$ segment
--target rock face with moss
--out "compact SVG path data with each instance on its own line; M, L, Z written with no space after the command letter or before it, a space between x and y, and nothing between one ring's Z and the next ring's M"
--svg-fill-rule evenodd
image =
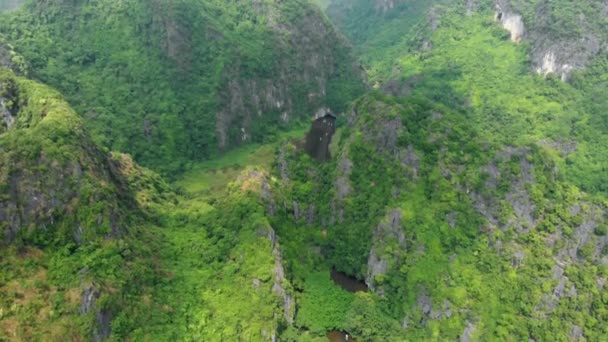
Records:
M0 83L0 113L3 123L0 139L0 176L2 180L2 200L0 204L0 218L5 241L10 242L18 238L36 240L39 235L52 236L56 230L60 233L60 240L82 243L93 236L102 235L117 237L122 233L120 208L121 196L125 197L120 178L107 154L101 151L91 140L78 117L57 92L31 81L16 77L9 71L3 68Z
M395 24L408 25L407 17L399 19L400 3L348 2L336 1L328 7L328 13L356 44L355 50L370 64L374 77L379 90L356 100L337 130L333 158L323 163L315 162L295 146L282 148L275 176L285 180L281 193L286 204L273 225L286 247L284 259L296 285L306 294L308 285L298 281L313 269L328 265L366 282L373 293L357 297L369 299L366 312L350 301L334 311L338 328L365 340L492 340L513 339L556 340L599 339L608 332L602 324L608 314L600 305L606 293L607 260L605 178L590 170L606 168L605 102L594 87L605 90L606 51L587 46L579 34L606 37L598 22L599 1L580 8L589 22L574 21L554 3L530 4L540 16L532 19L521 2L468 1L439 4L417 18L419 23L397 47L384 45L386 54L378 54L374 46L388 41L373 32L392 31ZM558 68L551 75L535 75L536 55L549 40L561 46L562 52L577 61L565 78ZM307 297L303 294L295 323L314 331L323 323L309 318L330 314L322 308L310 315ZM568 34L559 34L554 22L542 28L539 23L550 16L556 22L575 24ZM378 27L359 25L346 14L369 13L368 21L377 20ZM298 219L303 208L312 208L312 220ZM296 255L294 245L311 252ZM538 122L550 110L552 120ZM370 313L375 302L383 313ZM569 120L578 129L566 129ZM339 9L343 17L334 17Z
M608 81L608 55L605 49L605 2L589 1L576 8L567 0L521 2L504 0L420 1L390 0L318 1L352 41L376 88L348 103L363 89L360 72L340 37L310 1L131 0L115 1L54 0L32 2L0 20L0 66L0 89L0 340L301 341L324 339L329 331L367 341L601 340L608 335L606 302L608 287ZM215 151L267 138L301 120L315 118L308 136L245 149L194 167L172 188L158 175L134 162L139 159L163 171L180 170L185 161L207 158ZM78 116L57 91L23 76L27 75L58 87L83 116ZM109 151L104 145L134 152L134 156Z
M302 0L252 2L248 1L191 0L175 2L157 1L130 1L117 3L109 0L96 2L76 1L65 2L57 1L35 2L3 18L0 28L30 63L33 76L60 90L80 114L97 142L112 149L131 153L136 160L161 171L178 170L186 160L201 160L237 145L263 141L278 130L287 128L327 105L340 112L347 102L363 91L362 73L343 40L314 5Z
M556 74L565 81L573 70L580 70L589 65L591 60L607 50L608 36L603 28L607 24L606 17L606 5L604 1L589 1L584 7L568 1L558 2L549 2L540 1L522 2L502 0L495 2L496 16L511 33L515 42L524 39L532 43L531 55L533 68L541 75Z
M508 0L414 1L397 0L387 1L355 1L335 0L330 3L327 12L330 17L344 33L355 42L356 49L361 45L361 53L373 69L391 67L378 61L396 50L408 50L405 46L400 49L393 47L404 40L411 40L410 48L418 44L420 49L430 49L433 43L427 39L420 39L419 33L423 31L434 31L441 22L442 13L447 9L457 8L462 15L470 16L476 13L493 12L496 21L509 31L511 40L515 43L526 42L530 43L530 67L537 73L545 76L551 74L566 80L574 70L581 70L588 66L595 58L608 51L608 36L603 28L608 24L606 17L608 9L604 0L591 0L583 6L571 1L518 1ZM368 49L382 47L386 53L374 53ZM369 23L368 25L358 25L361 21ZM395 36L399 31L401 36Z

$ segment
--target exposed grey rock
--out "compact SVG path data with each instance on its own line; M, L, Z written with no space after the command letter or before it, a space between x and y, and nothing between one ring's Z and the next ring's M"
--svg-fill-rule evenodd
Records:
M471 342L472 340L472 336L476 328L475 324L468 322L467 321L466 326L460 338L460 342Z
M293 209L294 218L297 222L300 218L300 213L299 204L295 201L294 200L292 205Z
M267 20L267 29L274 33L279 45L289 47L293 58L281 58L273 65L274 71L272 77L244 75L241 71L241 59L236 59L231 66L226 68L222 77L222 87L216 119L216 134L220 149L226 149L232 145L251 140L252 124L261 116L270 117L285 125L299 117L307 116L311 118L317 113L329 110L327 101L328 85L329 81L338 75L336 66L342 61L337 61L336 46L345 43L325 18L316 11L302 11L303 15L287 23L277 13L276 6L273 2L255 1L254 5L258 13ZM348 72L360 76L363 86L364 74L359 64L353 61ZM242 128L243 133L237 141L229 133L233 127ZM302 94L295 89L308 89L308 93Z
M576 204L571 206L569 211L571 216L576 216L580 213L581 213L582 208L580 204Z
M332 111L327 107L320 107L315 113L312 119L314 121L324 117L327 115L332 114Z
M494 0L496 11L496 19L504 28L510 32L512 41L518 42L524 39L530 42L531 48L531 66L539 74L546 76L550 74L555 74L566 82L573 70L582 70L591 62L593 58L608 50L608 43L602 31L601 24L590 25L594 18L586 18L582 12L579 13L578 22L571 22L577 30L571 30L570 35L558 34L555 26L563 23L554 19L560 15L556 15L552 12L557 10L556 5L546 1L537 1L533 3L524 1L504 0ZM466 0L464 4L465 14L469 16L479 9L475 0ZM606 16L608 6L605 2L603 8L596 16ZM524 19L522 13L528 13Z
M295 302L291 294L285 289L284 284L286 282L285 273L282 261L281 251L279 247L277 237L273 229L269 227L268 230L268 238L271 242L272 250L274 257L275 265L273 271L274 278L272 290L274 292L283 299L283 315L285 319L289 324L293 324L293 322L295 311Z
M557 140L543 140L539 142L539 145L549 147L560 152L563 157L566 157L576 151L578 146L578 142L573 140L563 140L559 139Z
M447 318L451 318L452 314L452 308L451 310L452 304L447 300L446 299L443 303L443 315Z
M94 307L96 300L100 297L100 292L93 286L89 286L84 290L82 294L81 299L80 314L86 314L92 311Z
M568 79L570 73L574 70L579 70L584 68L589 61L601 51L601 43L597 37L592 33L588 33L580 39L572 39L553 41L538 35L533 51L533 62L536 70L539 74L546 75L553 73L559 75L564 82Z
M15 119L13 115L7 106L6 102L6 98L0 97L0 133L7 131L14 125Z
M385 256L380 253L381 248L392 240L396 241L400 248L396 253L405 252L406 242L404 231L401 225L401 211L397 209L390 210L385 221L381 222L376 228L372 242L372 247L370 251L368 259L367 272L365 282L368 287L379 294L383 293L382 289L375 286L374 281L377 276L384 275L388 272L389 258L395 256Z
M96 325L91 337L93 341L98 342L106 340L111 335L111 320L112 316L110 311L103 309L95 312L95 319ZM91 285L84 290L81 297L80 314L85 315L95 311L96 309L96 303L102 293L95 287Z
M599 290L603 290L608 280L608 279L604 278L598 278L597 281L597 286Z
M24 0L3 0L0 4L0 12L3 11L11 11L19 8L24 2Z
M417 179L420 165L420 159L414 150L413 146L411 144L404 150L400 150L400 160L402 165L406 166L410 170L412 179Z
M338 176L336 180L336 198L339 202L343 200L351 193L351 187L349 179L353 164L350 160L346 154L343 154L340 160L338 167Z
M437 30L441 23L441 19L440 14L436 7L432 7L428 14L428 22L430 27L433 32Z
M399 135L404 126L400 118L396 117L397 118L378 118L372 125L363 127L362 130L364 136L369 142L371 146L374 146L379 153L385 153L395 157L399 157L400 153L397 143ZM386 108L385 104L377 104L378 108L374 108L379 112L384 112Z
M442 308L432 308L428 318L430 318L434 320L439 320L443 318L447 318L451 317L452 313L451 308L451 304L449 301L445 300L442 304Z
M525 28L522 16L518 14L514 13L507 12L502 9L500 5L497 5L496 19L501 22L503 27L511 33L511 40L517 43L521 41L525 33Z
M447 214L446 215L446 221L447 221L449 226L453 229L456 227L457 223L457 213L455 212L451 212Z
M384 259L377 254L374 248L372 248L369 255L368 260L368 269L367 271L368 275L366 278L366 285L373 290L374 288L373 286L375 277L379 275L385 275L388 271L388 260Z
M581 340L583 337L583 328L579 326L573 324L570 335L570 339L572 342L576 342Z
M517 268L523 266L523 262L525 257L525 253L522 251L520 250L518 250L513 254L512 259L512 267Z
M423 315L428 316L431 314L432 310L432 300L429 296L425 294L422 294L417 297L417 306L421 311Z
M271 216L277 215L276 214L277 210L277 206L273 198L271 187L268 181L265 177L263 177L261 182L261 186L260 195L262 199L266 204L267 213Z
M512 207L515 217L509 220L502 228L515 227L519 233L523 233L537 226L537 221L534 217L535 206L528 193L527 186L534 182L533 166L526 159L526 155L531 152L529 148L522 148L506 147L496 154L494 162L482 168L482 172L485 172L488 176L486 183L486 188L495 189L500 182L510 175L502 175L499 170L498 165L508 162L515 157L519 158L520 164L520 170L519 174L509 180L511 186L505 197L506 202ZM501 204L498 198L485 196L471 191L469 194L477 211L486 218L492 226L499 226L498 214Z
M476 0L466 0L465 7L467 16L472 16L472 15L477 9L477 7L478 5Z
M577 260L580 258L579 251L588 244L593 244L594 249L592 254L590 257L595 260L598 260L602 258L602 251L608 244L608 236L597 236L593 233L595 229L600 223L605 222L605 210L597 206L588 204L582 204L580 203L576 205L582 208L586 206L587 208L584 213L582 224L575 228L573 234L573 238L568 240L561 252L566 254L573 260ZM578 209L575 205L574 209Z
M92 340L95 342L99 342L104 341L110 337L111 331L111 322L112 316L110 311L106 310L101 310L95 314L95 318L97 329L94 331Z
M306 222L308 225L312 225L315 222L316 218L316 210L315 205L316 204L312 203L307 207L306 218Z
M0 152L0 168L9 171L4 175L8 177L0 180L7 185L4 192L5 197L0 197L0 231L3 227L4 238L6 242L12 242L22 229L40 229L44 227L53 227L58 218L67 217L78 217L75 213L80 207L72 207L73 203L79 203L79 190L82 183L95 177L104 181L107 190L111 185L121 187L119 171L115 170L109 157L100 152L96 147L83 142L81 160L74 160L63 164L55 160L51 160L43 153L36 159L27 161L10 159L11 155L6 156ZM109 198L100 184L99 191L91 194L87 201L106 201L107 205L99 209L98 213L103 219L97 221L99 227L107 225L110 233L105 238L117 237L121 233L121 224L119 210L119 197ZM84 227L76 221L73 225L71 234L74 238L74 242L81 244L92 236L87 235L95 231L95 224ZM85 170L76 164L88 165ZM46 169L39 167L43 165Z
M336 220L340 223L342 223L344 218L344 201L349 194L351 193L352 189L350 182L350 176L353 164L345 151L340 158L340 162L338 164L335 186L336 189L335 196L331 204L331 213L330 224L333 224Z

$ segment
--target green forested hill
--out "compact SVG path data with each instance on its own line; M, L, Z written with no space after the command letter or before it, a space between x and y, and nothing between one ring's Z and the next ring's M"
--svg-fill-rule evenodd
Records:
M605 6L600 0L566 11L568 2L523 3L514 1L445 3L413 16L407 1L334 2L326 12L354 42L378 91L356 100L335 140L334 160L321 166L296 149L287 149L275 172L285 181L283 196L295 204L274 222L286 248L287 268L293 270L295 286L304 289L295 325L315 332L339 328L364 340L559 341L601 340L606 334L606 214L607 137L605 128L606 94ZM333 267L367 281L374 293L344 297L319 281L315 271L320 267ZM332 311L305 294L319 294L318 286L326 286L327 298L337 310ZM505 15L519 16L527 31L515 31L502 21ZM393 34L401 22L404 35L394 40L385 40L382 33ZM299 256L303 244L310 251L321 250L320 255ZM549 64L541 60L550 52L556 56ZM568 26L569 34L557 33ZM552 62L556 68L542 69Z
M186 0L174 1L30 1L24 9L0 18L0 66L0 89L0 340L265 341L323 341L348 335L362 341L602 341L608 334L608 52L605 1L527 1L505 0L419 1L414 0L242 1ZM318 161L304 149L327 142L333 131L328 160ZM172 185L123 154L108 149L133 152L135 159L162 172L189 170L171 174ZM360 68L342 35L349 40L374 88L365 91ZM234 148L217 157L214 151Z
M31 76L60 90L82 116L97 142L112 149L131 153L137 161L164 172L181 170L186 161L203 160L233 146L251 142L261 142L327 105L340 112L347 102L363 91L360 71L346 46L315 6L303 0L254 2L246 1L231 2L204 0L156 1L129 0L125 1L31 1L20 11L8 13L0 22L0 30L30 64Z
M276 335L283 320L293 314L296 307L282 304L292 298L289 283L285 278L278 241L264 214L264 208L259 200L268 177L264 171L248 170L228 189L219 191L210 198L184 194L179 196L157 175L136 165L129 156L105 151L94 143L79 117L58 92L34 81L15 76L12 71L0 67L0 238L0 340L14 341L83 340L99 341L113 339L168 341L183 340L267 340Z

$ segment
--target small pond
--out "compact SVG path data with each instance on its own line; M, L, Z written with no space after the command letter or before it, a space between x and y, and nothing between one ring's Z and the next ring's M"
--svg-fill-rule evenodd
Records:
M348 275L342 272L332 269L331 274L331 278L334 283L347 291L352 292L361 292L359 291L367 292L368 288L366 284L362 281L354 277Z
M327 337L330 342L357 342L357 340L346 333L345 333L341 331L331 331L327 333Z

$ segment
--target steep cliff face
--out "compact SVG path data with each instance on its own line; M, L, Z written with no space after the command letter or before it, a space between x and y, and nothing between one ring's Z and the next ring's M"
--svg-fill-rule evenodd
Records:
M449 11L456 11L465 19L475 14L494 15L495 21L510 33L511 40L515 43L525 41L531 43L530 56L530 67L537 73L546 76L551 73L566 81L573 71L584 69L597 57L608 52L608 36L603 28L608 24L606 17L606 3L602 0L590 1L581 6L576 2L562 1L461 0L453 2L439 1L428 1L421 3L414 1L360 1L356 2L333 0L328 8L327 12L332 21L355 43L356 49L373 71L372 76L385 77L392 65L388 65L381 60L391 55L391 50L396 50L395 45L401 45L401 53L415 46L424 51L432 48L432 42L428 38L428 34L436 29L441 21L441 15ZM380 46L384 48L383 53L379 56L372 51ZM391 41L387 38L399 32ZM367 25L358 25L365 21Z
M586 67L593 58L608 51L608 36L603 28L608 24L605 13L606 3L600 0L586 2L583 7L576 3L568 1L547 2L543 1L521 2L515 1L501 0L495 2L497 17L510 32L515 42L525 38L532 44L531 56L533 68L541 75L556 74L565 81L573 70L580 70Z
M92 140L80 119L58 92L36 82L15 76L12 71L0 67L0 171L0 266L3 270L0 279L0 290L4 295L0 297L0 338L21 340L44 339L62 339L68 336L78 339L105 340L112 333L111 322L118 313L134 304L130 301L121 302L117 299L140 292L131 286L141 286L154 276L153 265L142 256L142 248L134 240L134 218L143 216L145 203L156 200L147 189L154 188L154 194L167 190L162 180L133 164L127 156L111 155L97 146ZM30 315L37 317L34 327ZM141 238L146 234L136 234Z
M0 165L3 195L0 204L0 216L4 240L9 243L17 238L24 238L31 241L39 239L35 236L60 234L56 238L65 242L72 241L81 244L100 235L117 237L121 231L121 216L119 208L125 189L121 189L120 177L109 156L93 144L83 127L81 121L56 92L34 82L15 77L4 68L0 82L0 115L3 121L0 139Z
M187 160L203 159L236 145L263 140L279 129L288 127L326 105L340 112L347 101L363 91L363 77L346 44L314 5L302 0L253 2L245 1L188 0L179 2L147 1L114 2L54 1L36 2L4 18L0 29L30 63L33 76L59 89L82 116L96 141L112 149L132 153L136 160L160 170L177 170Z
M607 209L603 200L584 193L563 178L561 169L564 157L542 141L510 145L486 138L475 122L484 120L465 107L451 109L416 98L398 98L376 94L361 99L355 104L348 124L338 132L340 152L332 161L321 164L307 160L303 151L283 151L283 167L275 172L288 175L289 182L280 190L286 201L297 200L301 207L314 205L314 221L297 220L289 204L279 212L281 229L278 234L288 246L298 242L310 250L318 249L328 264L366 281L373 293L369 300L385 304L391 318L367 312L366 316L352 307L347 309L349 321L339 328L372 340L423 340L438 336L449 340L459 335L462 340L487 340L507 335L538 340L557 339L573 334L591 339L606 333L600 323L584 326L583 322L603 321L607 312L593 309L604 293L608 240L605 233ZM281 235L293 223L304 238ZM385 329L373 329L364 322L383 322ZM559 320L561 327L542 328ZM504 331L490 327L508 324ZM298 261L286 259L288 265ZM366 317L359 322L353 317Z

